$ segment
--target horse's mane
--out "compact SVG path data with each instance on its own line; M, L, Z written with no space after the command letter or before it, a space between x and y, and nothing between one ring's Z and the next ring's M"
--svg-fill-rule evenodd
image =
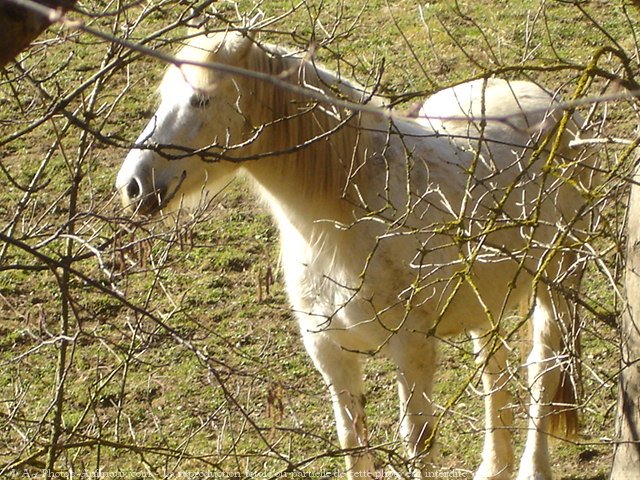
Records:
M208 34L200 33L189 38L175 56L176 62L169 67L160 86L160 92L175 92L172 88L176 86L175 80L185 80L195 89L205 90L214 84L220 75L216 68L206 68L200 65L210 63L229 64L261 73L282 75L285 69L292 83L296 83L296 74L300 83L311 88L324 90L329 95L334 94L356 103L366 102L374 105L383 106L380 98L370 93L370 89L355 82L344 79L334 72L320 65L312 58L308 58L302 53L271 44L256 42L253 37L241 36L237 31ZM237 64L238 58L233 53L242 48L241 44L248 41L252 44L241 57L241 64ZM315 74L303 77L299 75L303 70Z
M354 178L348 173L354 169L353 161L359 162L368 146L366 136L360 127L364 120L359 113L337 108L330 103L322 103L268 82L238 75L233 77L241 96L238 104L254 128L266 128L246 151L260 156L274 151L273 162L247 162L247 169L257 169L267 163L274 179L282 179L296 172L299 187L309 189L309 199L340 198L344 193L346 184ZM206 91L227 75L216 70L193 65L211 62L228 63L252 71L274 76L292 84L324 92L327 96L343 98L353 102L367 101L375 105L381 105L380 100L367 92L366 88L354 82L342 80L340 76L297 53L269 44L258 43L235 32L194 36L177 54L180 67L170 66L160 87L162 95L175 95L178 81L183 84L185 80L195 89ZM332 142L326 142L327 131Z

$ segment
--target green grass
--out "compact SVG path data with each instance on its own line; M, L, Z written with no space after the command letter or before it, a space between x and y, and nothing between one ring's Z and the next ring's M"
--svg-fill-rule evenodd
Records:
M7 143L6 138L45 116L58 99L66 97L95 73L113 46L86 34L53 28L22 59L29 78L10 65L0 78L0 163L0 230L57 262L66 262L71 188L79 165L78 204L72 213L75 235L73 268L95 281L92 285L74 275L65 287L60 266L38 270L44 263L17 245L7 245L0 258L0 432L0 475L39 474L48 464L64 303L69 306L64 400L56 466L57 472L146 472L154 478L169 478L178 472L221 472L273 476L296 464L305 472L341 471L344 461L338 451L329 396L303 350L278 271L277 233L265 212L243 183L234 184L195 224L173 228L160 222L131 223L120 209L112 187L119 164L156 105L155 90L164 69L158 61L144 57L125 67L112 69L101 85L93 84L72 97L65 109L98 130L102 137L87 136L59 110L38 127ZM528 70L506 76L530 78L570 96L581 69L603 45L618 47L574 6L562 2L494 1L420 3L408 0L307 3L263 33L263 38L299 49L319 44L318 57L335 69L366 84L384 67L379 90L403 108L430 92L474 76L518 66ZM617 361L616 332L597 318L585 316L584 353L585 404L582 435L575 444L556 441L552 454L559 479L604 479L610 461ZM369 429L377 460L406 476L397 439L397 407L393 368L384 359L373 359L367 367ZM465 394L442 419L439 443L443 466L471 472L479 464L483 417L481 401L467 385ZM137 25L143 4L92 23L94 27L122 35L128 23L137 41L177 20L184 7L173 1L158 6ZM619 2L589 2L583 6L617 42L632 54L637 15ZM475 371L472 355L444 347L436 390L436 404L443 409ZM598 108L593 122L603 121L617 137L631 138L637 119L626 102L618 102L606 111ZM596 268L591 269L584 293L605 313L614 314L620 303ZM185 34L183 27L164 34L149 44L170 53L176 48L167 41ZM294 4L287 1L262 2L267 18L279 15ZM145 317L101 289L116 287L129 302L153 314ZM276 273L270 296L258 285L269 267ZM110 3L90 1L81 5L88 11L114 10ZM610 71L620 72L620 61L608 55L598 65ZM235 7L219 1L219 14L235 19ZM619 226L613 225L602 246L619 240ZM597 78L588 95L596 95L606 83ZM622 150L612 147L606 152L614 164ZM34 193L24 191L41 167ZM239 2L239 11L251 11L254 1ZM618 203L611 225L624 212ZM522 447L522 431L516 431L519 453ZM518 427L523 426L524 413L517 411ZM99 259L85 245L100 249ZM541 67L565 66L545 73ZM615 270L611 253L607 264Z

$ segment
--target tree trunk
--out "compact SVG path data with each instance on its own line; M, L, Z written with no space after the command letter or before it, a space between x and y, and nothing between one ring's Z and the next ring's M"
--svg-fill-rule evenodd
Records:
M25 6L19 6L12 2L5 0L0 0L0 67L5 65L14 58L19 53L28 47L31 42L43 31L51 24L51 20L45 15L41 13L37 13ZM76 0L34 0L39 4L46 7L57 9L61 12L65 12L75 4Z
M640 479L640 182L640 167L634 176L628 210L628 240L625 273L626 306L621 319L621 367L616 427L616 439L611 480L631 480Z

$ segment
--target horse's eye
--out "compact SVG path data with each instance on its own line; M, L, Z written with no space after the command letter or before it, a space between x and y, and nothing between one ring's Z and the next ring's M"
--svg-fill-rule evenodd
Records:
M209 103L209 97L201 93L195 93L190 97L189 101L191 106L195 108L202 108L206 107Z

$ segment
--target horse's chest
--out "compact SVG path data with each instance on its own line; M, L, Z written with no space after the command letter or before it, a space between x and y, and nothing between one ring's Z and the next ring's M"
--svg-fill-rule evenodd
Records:
M302 248L284 243L283 248L283 263L289 297L300 324L303 335L318 333L330 336L333 340L345 349L364 352L376 352L387 343L391 332L397 329L403 321L403 313L406 303L403 292L410 283L410 270L398 259L404 255L396 251L394 259L381 250L373 256L363 254L371 250L362 245L358 248L345 246L341 249L325 247L315 250L309 246Z

